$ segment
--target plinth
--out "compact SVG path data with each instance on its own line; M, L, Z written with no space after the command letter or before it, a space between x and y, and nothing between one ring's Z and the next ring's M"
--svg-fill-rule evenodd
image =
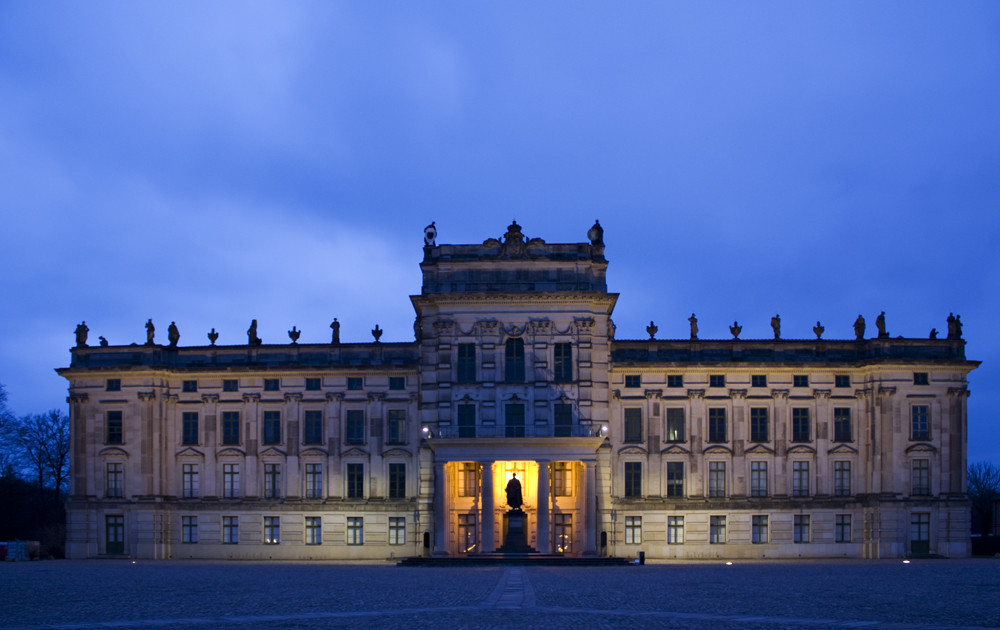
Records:
M528 545L526 532L527 528L527 520L526 515L519 507L508 511L503 515L504 544L496 550L500 553L537 553L536 550Z

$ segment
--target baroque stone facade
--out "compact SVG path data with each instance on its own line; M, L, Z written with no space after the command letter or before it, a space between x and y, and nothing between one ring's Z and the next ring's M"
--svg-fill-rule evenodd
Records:
M950 325L948 339L888 338L880 316L878 338L865 340L859 317L857 340L824 340L818 322L815 340L782 339L777 315L772 321L774 340L741 340L736 322L730 340L700 340L693 314L689 340L656 340L652 321L647 340L617 340L611 316L618 295L606 290L603 230L595 223L585 243L555 244L525 237L515 222L504 236L478 245L437 245L433 224L425 233L422 291L411 298L417 316L412 343L374 343L340 343L338 322L330 344L299 344L294 328L288 345L261 344L252 325L246 346L177 346L175 331L166 347L149 340L145 345L89 347L79 329L70 367L58 370L69 381L72 440L67 552L73 558L125 555L144 558L377 559L415 555L492 552L502 544L507 520L504 488L514 474L522 481L527 542L541 553L635 555L642 550L648 558L895 557L914 554L969 555L969 506L966 495L966 377L979 363L966 360L960 325Z

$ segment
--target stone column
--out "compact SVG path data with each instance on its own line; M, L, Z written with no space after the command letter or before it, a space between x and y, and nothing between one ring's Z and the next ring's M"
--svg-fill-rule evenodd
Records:
M491 553L496 550L495 533L495 511L493 472L494 461L482 461L481 466L481 540L480 552L485 553Z
M537 530L536 539L539 553L551 553L549 490L550 470L550 462L546 460L538 460L537 493Z
M283 496L296 498L303 496L300 470L299 451L300 429L299 431L300 404L302 396L300 393L287 393L284 395L285 407L283 413L284 419L283 436L286 447L285 486Z
M258 488L258 447L259 441L258 412L260 393L244 393L242 397L244 404L244 415L241 419L245 425L242 437L242 442L245 446L246 455L241 473L241 497L256 497L262 494Z
M595 462L591 461L584 461L584 482L583 486L584 508L583 512L584 518L583 528L584 534L584 555L597 555L596 540L596 529L597 525L596 510L596 498L595 494L597 490Z
M434 494L433 498L434 512L434 546L433 553L437 555L448 555L446 549L446 524L447 520L446 516L445 479L445 462L435 462L434 467Z

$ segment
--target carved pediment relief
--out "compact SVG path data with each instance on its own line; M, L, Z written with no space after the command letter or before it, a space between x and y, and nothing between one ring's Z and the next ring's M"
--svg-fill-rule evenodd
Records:
M745 450L745 454L774 454L774 449L764 444L755 444L755 445Z
M391 448L382 452L383 457L403 457L408 458L412 456L410 452L400 448Z
M905 452L908 454L915 453L936 453L938 449L934 445L927 443L916 443L907 448Z
M647 450L642 447L633 445L629 445L619 449L618 454L621 455L644 455L648 454Z
M357 447L353 447L342 453L342 457L368 457L369 453L366 451Z
M845 455L850 454L857 454L858 450L855 448L846 444L840 444L833 448L828 451L829 454L841 454Z
M112 447L107 447L99 451L98 455L102 457L123 457L127 458L129 456L128 452L124 449L116 446L110 446Z
M326 449L315 447L311 447L303 450L300 454L301 457L325 457L329 455L329 453Z
M716 444L705 448L703 452L707 455L708 454L732 454L732 450L730 447Z
M187 458L195 457L204 459L204 453L200 451L189 446L182 449L175 454L176 457L180 458L189 457Z
M286 452L277 448L270 446L261 451L260 454L261 458L268 457L279 457L284 458L288 455Z
M816 450L812 446L804 445L795 445L797 446L790 447L787 451L788 454L815 454Z
M678 444L672 444L665 448L661 449L660 453L665 454L690 455L690 450Z
M233 447L228 447L222 449L217 452L217 457L245 457L246 453L241 449Z

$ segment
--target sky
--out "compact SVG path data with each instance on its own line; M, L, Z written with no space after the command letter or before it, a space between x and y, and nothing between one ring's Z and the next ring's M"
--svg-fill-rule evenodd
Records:
M184 345L202 345L214 327L222 344L244 343L251 318L265 343L286 343L292 325L303 332L299 343L329 342L331 319L339 318L343 342L369 341L376 322L385 332L382 341L410 341L414 312L408 296L419 293L423 227L435 220L439 243L477 243L501 236L515 218L528 238L581 243L596 218L605 228L609 291L621 293L614 314L618 338L642 338L651 319L664 339L687 337L689 314L697 313L702 338L729 338L728 325L738 319L745 338L769 338L771 316L781 314L783 338L810 338L818 320L829 338L853 338L853 319L885 312L889 335L926 338L933 327L944 333L949 312L962 315L968 358L984 362L969 378L969 460L1000 462L999 391L1000 255L1000 4L993 2L442 2L40 2L7 0L0 7L0 379L18 416L66 406L67 383L53 371L68 365L76 324L87 321L91 344L144 342L146 319L153 318L160 342L174 320Z

